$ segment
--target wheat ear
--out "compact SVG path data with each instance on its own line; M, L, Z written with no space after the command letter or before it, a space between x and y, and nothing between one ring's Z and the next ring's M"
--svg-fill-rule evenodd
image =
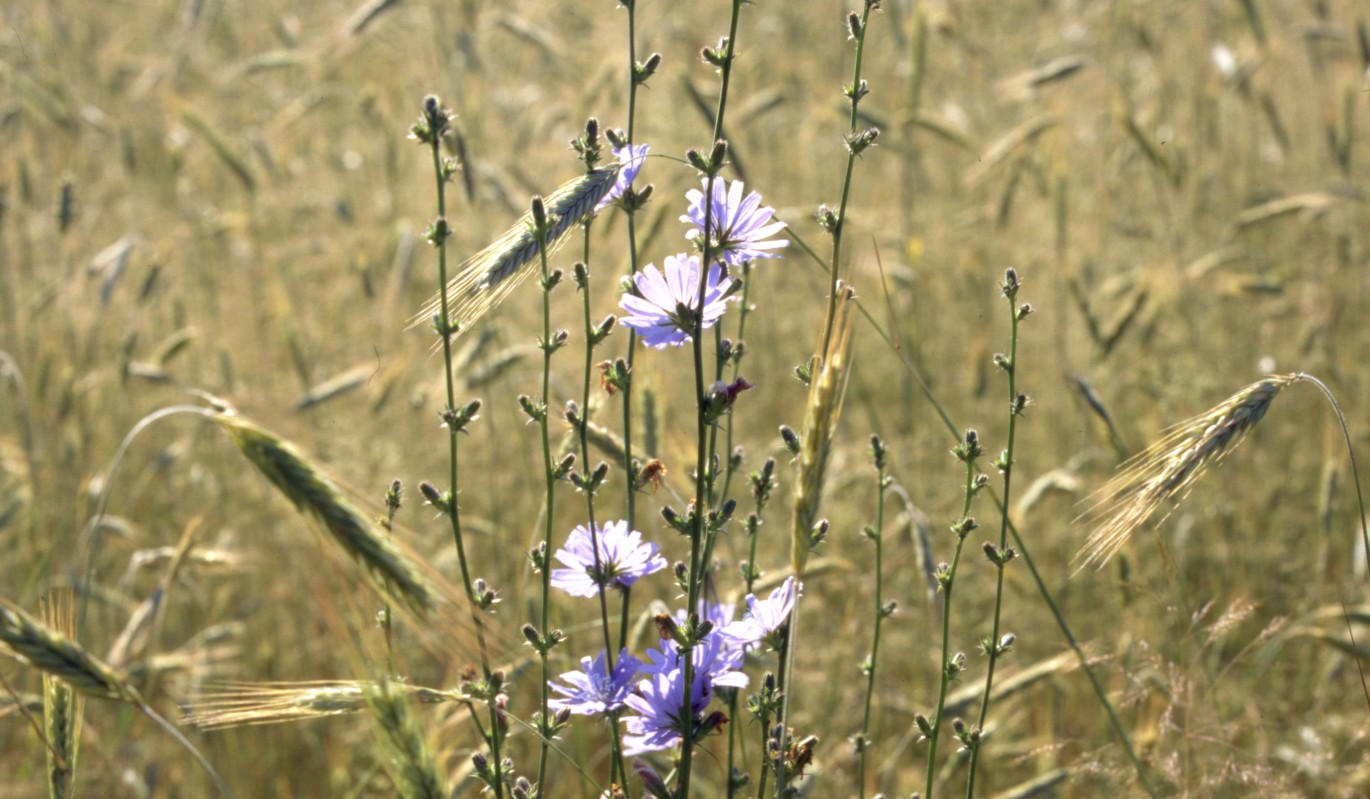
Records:
M387 679L365 689L365 698L376 719L380 739L389 756L388 766L399 795L405 799L447 799L448 795L437 770L434 757L410 711L409 698Z
M850 373L850 350L852 330L851 307L855 294L848 288L841 293L833 335L825 352L819 352L814 359L798 460L799 472L795 482L792 523L791 562L793 572L798 578L803 576L809 553L814 544L814 532L831 449L844 401L847 383Z

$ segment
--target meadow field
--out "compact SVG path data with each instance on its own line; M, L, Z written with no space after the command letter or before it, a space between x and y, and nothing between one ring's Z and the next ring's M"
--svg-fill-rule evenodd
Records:
M602 796L709 797L1361 797L1370 795L1370 576L1348 446L1370 458L1370 7L1357 0L1210 0L536 2L30 1L0 11L0 796L201 797L222 792L206 768L141 708L169 720L238 797ZM616 722L576 713L547 745L538 732L547 686L597 654L716 647L719 627L741 636L746 594L760 603L800 578L797 612L735 658L747 687L721 681L697 720L701 737L625 755L622 736L653 690L645 670ZM787 244L727 267L744 284L714 328L658 350L617 322L587 354L587 331L621 306L628 276L693 251L687 194L713 182L759 192ZM591 119L650 150L625 201L553 219L562 248L515 264L525 275L560 269L560 286L529 278L442 345L426 305L463 262L520 225L533 197L599 196L626 174L605 140L596 173L573 147ZM530 549L556 553L586 520L623 521L660 549L629 591L602 582L579 599L530 566ZM1106 484L1174 428L1188 450L1163 450L1111 501ZM1080 551L1109 518L1126 520L1117 554L1085 563ZM697 600L738 604L710 633L682 613ZM1350 442L1325 396L1295 373L1317 377L1341 402ZM436 231L440 158L453 168ZM1141 483L1173 467L1150 506ZM682 686L707 668L679 658Z

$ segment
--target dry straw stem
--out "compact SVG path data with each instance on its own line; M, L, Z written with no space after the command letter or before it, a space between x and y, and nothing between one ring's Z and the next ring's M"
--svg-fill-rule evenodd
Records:
M201 729L223 729L233 727L272 724L362 712L368 708L367 690L374 689L374 683L359 681L318 681L310 682L225 683L216 687L215 694L192 706L184 718L185 723ZM389 690L398 697L410 697L424 705L464 700L459 694L425 687L392 683Z
M409 697L386 679L365 689L365 698L375 717L381 742L388 754L387 764L398 793L404 799L449 799L438 771L433 754L410 712Z
M835 312L837 316L834 332L827 351L816 354L811 379L798 459L799 473L795 482L791 553L791 568L797 577L803 576L810 549L812 531L817 520L826 469L841 412L850 371L851 344L853 328L850 310L855 294L849 289L844 289Z
M382 594L420 615L426 615L435 609L436 594L419 569L383 532L372 519L355 508L332 480L293 445L235 414L215 411L211 416L225 431L248 459L301 511L318 519L334 540Z
M49 745L47 756L48 791L50 799L67 799L74 794L74 774L77 760L82 716L82 698L71 686L51 674L43 673L43 695L44 729ZM66 636L74 635L75 623L74 608L69 590L60 590L52 594L44 606L44 619L50 627Z
M1168 435L1129 461L1124 470L1098 492L1095 507L1085 515L1098 520L1098 525L1076 558L1081 562L1080 568L1091 565L1101 567L1128 539L1133 532L1165 504L1184 497L1198 478L1231 451L1263 417L1274 399L1284 388L1308 377L1302 374L1271 375L1248 386L1205 413L1179 425Z
M459 324L459 330L466 330L485 313L499 303L533 270L526 267L538 257L538 241L533 232L533 217L531 209L494 242L461 264L447 284L448 322ZM620 166L616 164L589 171L561 186L544 200L550 227L545 244L549 253L566 240L565 233L588 215L613 186ZM426 323L442 313L442 294L434 295L412 321L410 327Z

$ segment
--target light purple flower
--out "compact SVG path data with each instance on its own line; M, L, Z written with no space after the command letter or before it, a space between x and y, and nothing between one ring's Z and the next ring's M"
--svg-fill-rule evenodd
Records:
M690 700L692 716L686 725L680 718L684 703L684 679L682 670L677 669L664 674L656 674L640 681L637 692L626 699L626 705L639 715L625 717L624 754L630 756L669 748L682 739L682 733L688 729L693 735L700 716L710 703L712 689L708 675L703 673L694 674Z
M773 251L789 246L786 239L769 239L787 226L782 222L772 222L774 208L761 206L761 195L754 191L743 197L744 185L742 181L729 182L721 178L714 178L709 225L711 240L710 253L716 258L733 265L760 258L780 258L781 254ZM702 248L706 210L704 191L693 189L686 193L690 204L686 214L680 217L681 221L694 225L694 229L686 234L687 238ZM704 188L708 189L708 180L704 179Z
M624 193L632 184L638 174L650 148L648 144L636 145L629 144L622 148L615 148L614 153L620 162L620 170L613 185L610 190L595 206L594 210L599 211L622 197Z
M624 294L619 305L628 313L620 323L638 332L645 345L662 349L671 345L680 345L690 340L698 297L700 266L698 257L679 254L665 257L661 272L650 264L632 276L637 291ZM713 264L709 269L704 299L702 329L710 328L723 314L727 306L727 294L733 283L720 266Z
M742 671L745 654L743 647L734 645L715 631L707 636L692 649L693 670L697 673L707 674L712 685L740 689L746 688L749 682L747 675ZM682 667L679 647L672 641L662 638L658 649L648 650L646 655L651 663L643 665L642 671L649 674L665 674Z
M720 630L732 622L735 611L735 603L712 603L702 598L698 602L697 612L700 618L713 624L715 631ZM682 608L675 611L675 616L677 623L683 625L687 620L687 611Z
M597 568L591 528L583 525L576 527L568 537L567 543L555 553L556 560L568 568L553 570L550 583L573 596L595 597L606 585L626 589L642 577L666 568L667 562L658 552L660 548L656 544L643 542L640 532L629 530L626 520L596 526L594 531L598 546L599 555Z
M603 649L596 658L582 657L581 670L563 673L561 679L565 685L549 681L549 687L566 698L551 698L548 705L555 711L565 709L576 715L596 715L621 708L633 690L635 680L642 669L642 662L629 654L626 649L620 652L611 674L607 671L606 655Z
M742 647L765 640L774 649L779 642L776 633L787 623L798 596L802 595L802 584L790 577L765 600L760 600L750 593L746 598L747 610L742 620L729 624L718 633L721 637L737 647Z

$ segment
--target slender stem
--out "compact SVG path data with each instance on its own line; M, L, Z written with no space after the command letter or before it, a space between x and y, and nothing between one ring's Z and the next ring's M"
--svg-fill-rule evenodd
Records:
M966 479L962 513L958 528L958 539L952 560L944 578L940 580L943 593L943 606L941 639L940 682L939 693L929 736L929 749L927 758L925 790L923 796L932 799L936 767L936 756L942 727L945 704L952 676L952 657L950 653L950 622L955 579L968 530L964 529L969 516L970 507L975 491L976 471L974 457L965 457Z
M778 723L780 730L780 747L777 763L777 775L775 799L783 799L788 783L786 774L787 766L787 751L790 743L789 724L794 664L797 659L797 651L793 645L798 636L800 613L802 605L800 591L802 587L796 586L795 602L788 623L788 628L784 636L780 662L781 713Z
M749 306L751 261L744 261L741 268L742 272L741 278L743 285L740 303L736 342L745 342L745 328L750 309ZM726 419L725 428L726 433L724 450L728 455L724 470L723 487L718 496L729 497L730 488L734 473L731 455L734 445L734 418L730 413ZM740 357L734 354L732 376L734 381L740 376Z
M625 478L625 489L626 520L629 530L635 529L636 494L636 477L633 459L632 387L631 375L636 353L636 331L629 329L626 361L629 377L622 391L622 410L624 449L623 467ZM628 16L628 95L626 140L630 146L634 140L637 93L638 88L635 33L636 12L636 0L622 0ZM630 276L638 271L638 255L636 237L635 212L630 210L627 214L627 224ZM628 596L625 591L623 612L624 624L620 627L619 648L626 646L626 639L628 608Z
M696 427L697 452L695 482L695 503L691 541L691 554L686 607L690 613L696 610L704 580L704 563L702 557L707 530L706 523L711 509L706 487L711 479L711 449L709 445L709 422L706 416L702 334L705 299L709 276L713 268L712 240L713 236L713 188L719 165L711 165L711 171L705 183L704 200L705 210L694 328L691 334L697 404ZM694 748L692 695L693 673L693 658L691 650L682 653L683 700L681 717L686 730L683 739L677 792L680 799L688 799ZM714 122L713 143L721 139L735 48L735 41L743 0L733 0L728 40L722 62L719 99Z
M759 799L764 796L769 772L767 760L769 755L768 747L770 728L770 717L768 709L763 708L760 717L761 745L760 749L761 765L756 796Z
M584 227L584 241L583 248L584 282L580 287L583 303L583 330L586 340L582 386L581 418L578 431L582 475L587 478L591 475L588 433L591 382L594 369L594 327L591 315L589 269L590 247L590 228L588 220ZM593 564L596 576L603 573L599 544L600 532L596 523L595 506L595 493L592 486L587 485L584 490L593 556ZM608 609L607 586L602 585L598 594L599 606L605 651L607 674L612 675L616 650L612 648Z
M1146 769L1132 744L1126 728L1119 718L1094 668L1078 643L1070 627L1030 555L1014 524L1010 518L1008 528L1020 557L1028 568L1040 595L1055 619L1059 629L1076 657L1078 664L1089 680L1098 700L1105 710L1115 734L1119 738L1145 792L1154 799L1158 796L1148 777ZM887 346L899 359L906 372L910 375L952 436L956 438L958 428L945 405L941 403L916 366L859 298L855 302L858 310ZM821 265L822 261L808 244L791 232L790 234L802 250ZM998 507L1002 506L990 488L991 495ZM1370 540L1370 532L1363 531L1363 535Z
M477 640L479 657L484 677L488 680L492 675L482 616L476 598L464 545L459 506L457 500L459 464L458 436L461 431L454 425L448 424L448 452L449 458L448 495L451 499L448 516L457 553L460 571ZM447 286L448 281L447 246L446 236L440 236L436 242L439 257L440 335L442 344L447 414L456 413L455 389L452 364L452 337L458 332L450 328L450 314ZM438 217L445 224L447 171L441 155L441 134L436 129L429 142L435 177ZM488 707L491 723L489 741L491 749L496 797L503 797L503 781L500 774L501 764L500 746L502 735L496 708L492 704Z
M1350 464L1352 479L1355 485L1361 526L1362 541L1366 552L1370 552L1370 520L1367 520L1366 508L1351 438L1345 416L1339 403L1335 396L1324 382L1309 374L1300 372L1296 375L1298 379L1314 384L1330 403L1342 430ZM1370 571L1370 561L1366 567Z
M874 587L874 625L871 648L868 660L862 666L866 673L867 681L862 723L858 739L858 794L861 799L865 799L867 755L870 745L869 734L873 703L882 623L886 615L882 591L883 540L885 496L885 490L888 484L883 459L877 455L877 499L873 541L875 546Z
M855 55L852 81L847 91L850 102L848 141L848 153L840 201L832 234L833 249L830 264L830 290L827 317L822 346L819 352L827 354L833 329L838 292L838 275L840 264L840 255L854 168L859 151L853 144L857 135L858 109L862 97L861 78L865 39L872 8L875 4L872 0L867 0L860 18L860 28L855 37Z
M581 414L579 426L579 439L582 474L588 479L591 473L588 436L591 384L594 367L594 327L591 315L590 296L590 223L588 219L584 225L583 256L584 276L580 287L583 303L583 326L586 342L583 374ZM612 680L616 651L612 645L608 608L607 585L601 584L598 597L605 656L606 677ZM596 523L594 486L587 484L584 488L593 557L593 566L596 576L604 573L599 545L600 531ZM627 777L621 773L622 760L618 726L611 715L608 731L611 746L610 783Z
M737 723L729 723L728 728L728 740L725 778L726 782L726 793L727 799L734 799L736 792L735 777L735 754L737 739ZM738 714L738 689L729 689L728 699L729 713L729 719L736 721Z
M998 552L1001 559L1007 547L1009 512L1017 421L1021 413L1016 380L1020 316L1019 309L1015 302L1017 278L1015 273L1005 281L1005 295L1008 299L1011 324L1010 331L1010 347L1005 367L1009 404L1009 411L1006 448L999 464L1003 479L1003 500L1000 506L1000 526ZM981 705L976 725L977 731L983 732L987 717L996 666L1003 649L1000 642L1002 604L1004 589L1005 559L996 562L997 572L995 600L991 634L985 644L988 662ZM974 796L978 762L984 739L982 734L971 748L967 781L967 799Z
M550 439L549 410L551 360L554 350L550 305L551 285L546 240L546 229L541 229L536 233L542 282L542 335L543 363L540 400L540 435L544 466L545 497L541 604L540 615L540 631L545 640L550 640L551 556L554 519L556 478ZM550 675L549 648L543 645L540 649L540 751L536 784L540 792L544 790L549 756L550 692L549 685Z

